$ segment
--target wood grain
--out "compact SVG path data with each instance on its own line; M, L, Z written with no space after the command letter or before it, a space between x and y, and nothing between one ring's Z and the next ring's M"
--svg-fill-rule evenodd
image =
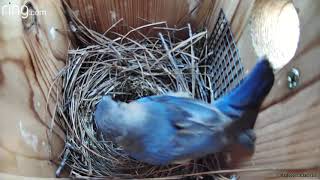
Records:
M53 180L57 178L44 178L32 176L32 177L21 176L10 174L4 173L0 173L0 178L7 180ZM68 179L66 178L59 178L62 180Z
M320 7L320 2L308 0L306 1L293 1L294 5L298 11L300 22L300 40L296 54L291 61L283 68L276 72L276 80L273 88L263 105L261 113L258 118L255 126L255 130L257 134L256 151L252 156L239 157L239 153L232 154L233 161L229 165L239 168L279 168L300 169L299 173L308 173L320 174L320 169L312 169L320 166L320 142L318 138L320 130L320 63L319 59L320 25L319 17ZM218 11L221 7L225 12L229 21L236 40L246 73L249 72L256 62L257 56L253 47L251 37L251 12L254 7L255 1L248 0L227 2L223 1L216 1L210 19L214 23L218 16ZM302 74L299 87L294 90L287 89L287 74L293 67L298 68ZM261 179L267 176L278 180L282 171L265 171L258 173L238 173L244 179L250 179L253 177Z
M56 126L54 126L53 134L48 130L52 125L51 119L55 103L55 97L51 97L49 103L49 111L47 111L46 102L49 90L53 83L58 71L63 67L68 48L68 37L55 31L55 29L67 30L67 24L59 1L51 0L30 0L33 6L36 11L44 11L47 13L36 17L36 23L30 28L26 28L25 24L19 12L11 14L3 14L0 17L0 107L0 120L1 124L0 129L0 172L26 176L53 177L56 166L49 161L55 159L62 149L64 136L63 131ZM21 0L11 0L9 5L7 0L0 0L0 7L7 6L16 6L21 7L25 1ZM55 85L52 90L59 90L59 85ZM51 133L53 138L49 138Z
M319 59L320 25L319 19L320 7L320 1L306 0L304 1L294 0L293 3L298 12L300 23L300 39L296 53L292 60L283 68L276 72L276 78L274 86L270 94L264 103L255 127L257 135L257 148L255 154L246 160L242 160L241 164L233 163L241 167L268 167L291 168L297 169L302 168L311 169L320 165L319 147L320 143L317 138L319 135L320 99L319 79L320 81L320 63ZM195 22L194 24L202 25L205 21L209 22L209 32L213 27L221 8L223 9L231 25L232 30L239 49L240 55L247 74L256 63L257 55L252 44L251 33L251 13L255 7L256 0L234 0L230 1L216 0L214 1L203 1L200 5L200 9L194 17L189 17L185 22ZM111 24L110 16L108 12L115 9L122 15L127 10L132 17L125 16L131 26L135 26L140 25L133 19L139 15L138 11L148 12L151 8L153 13L149 14L141 14L147 19L151 21L167 20L169 25L177 24L177 20L180 15L185 14L186 8L182 11L175 7L172 13L171 6L177 7L174 1L161 1L153 2L152 7L144 7L140 8L130 4L133 8L124 8L112 1L109 5L106 15L108 18L99 19L99 23L94 27L91 21L92 28L102 31ZM297 89L291 90L287 88L287 74L292 67L298 68L301 73L300 85ZM80 9L79 13L88 25L93 16L84 14L80 7L86 6L84 2L80 0L78 5L75 0L70 0L73 9ZM101 13L107 6L106 1L90 1L90 3L97 4L102 8L98 10L97 16L101 17ZM150 14L154 14L157 18L152 19ZM262 174L272 176L272 172ZM185 2L180 2L182 7Z
M239 158L239 153L233 153L233 162L229 165L239 168L280 168L302 169L301 172L308 172L309 169L320 167L320 143L319 139L320 125L320 63L319 59L320 25L319 17L320 13L320 2L308 0L306 1L293 1L294 5L298 11L300 22L300 39L296 53L290 62L283 68L276 72L276 78L274 86L270 94L265 101L255 126L255 131L257 135L256 150L252 156L243 157ZM235 34L239 51L247 72L252 68L255 63L257 56L253 47L250 34L251 29L250 24L250 11L255 2L241 1L233 16L229 16L231 23L232 29ZM297 89L291 90L287 87L287 75L292 67L299 69L301 74L300 83ZM258 173L239 173L242 178L247 179L252 176L258 176L263 177L267 176L275 178L279 178L279 171L267 171ZM320 174L320 169L315 169L314 174Z
M67 1L74 12L88 27L102 33L108 29L112 25L123 17L125 24L131 27L137 27L145 24L149 22L152 23L162 21L166 21L169 27L179 27L184 26L188 23L191 23L193 28L201 27L206 21L209 13L210 15L214 9L213 7L216 6L216 0L67 0ZM125 33L131 29L127 27L118 27L114 29L116 32Z
M35 168L42 168L46 169L43 174L32 169L27 172L22 170L28 164L35 164L39 162L47 162L49 155L45 148L39 146L32 146L32 142L27 142L22 137L22 132L29 137L38 137L38 141L48 143L46 136L46 130L49 124L44 106L46 94L49 90L55 74L63 64L64 54L67 47L64 36L60 34L55 38L48 36L51 27L66 28L65 23L58 1L49 0L43 1L32 1L38 6L54 13L39 20L37 33L24 31L19 17L0 17L0 108L2 126L0 130L0 171L24 175L45 176L50 175L51 167L33 166ZM301 172L308 172L320 166L320 142L318 138L320 130L320 62L318 58L320 54L320 24L319 20L320 10L320 1L308 0L301 1L295 0L293 2L299 13L301 34L300 40L296 54L288 65L276 73L276 80L273 89L264 104L255 126L257 137L256 152L245 160L238 162L234 157L232 165L242 168L256 167L306 169ZM192 23L194 27L199 27L206 21L210 23L209 30L212 29L220 9L223 8L231 25L246 71L250 70L255 63L256 56L252 43L250 33L250 17L255 1L251 0L234 0L230 1L216 0L212 1L206 0L200 1L199 10L189 15L193 5L193 1L177 0L69 0L71 7L84 23L93 29L103 32L122 17L129 26L136 27L145 23L139 17L151 22L166 20L169 26L184 24L188 22ZM296 90L287 89L287 73L293 67L298 68L301 73L300 85ZM259 174L261 176L277 177L279 172L267 172ZM59 137L63 138L63 134L59 129L56 130L57 148L59 150ZM118 27L115 31L122 32L129 31L128 27ZM239 173L243 177L251 174ZM21 3L20 0L15 0L14 3ZM59 90L59 85L54 88ZM7 2L2 0L1 4Z
M241 166L247 166L254 165L255 167L267 165L272 166L277 165L277 167L286 168L293 167L308 168L320 165L320 158L314 158L316 157L320 157L320 143L319 139L320 127L319 119L320 115L320 99L319 95L320 89L320 81L315 84L307 88L294 96L291 96L287 101L275 105L271 108L267 109L261 113L255 127L257 137L255 154L251 158L250 162L243 162ZM296 105L302 102L305 102L302 107ZM304 164L305 160L309 162Z

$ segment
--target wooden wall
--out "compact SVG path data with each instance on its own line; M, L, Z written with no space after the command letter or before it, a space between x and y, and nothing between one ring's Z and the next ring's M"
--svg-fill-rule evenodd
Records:
M308 169L305 173L318 173L320 176L320 143L319 139L320 133L320 50L320 1L310 0L298 1L300 0L294 0L293 3L298 13L300 21L300 38L297 51L291 61L283 68L276 72L276 78L274 86L264 103L261 112L255 125L255 131L257 135L256 148L255 153L244 161L238 162L235 154L233 165L238 168L246 168L287 169ZM219 6L225 10L231 23L232 29L235 35L241 57L245 64L246 69L250 70L255 62L256 54L252 44L250 33L251 29L250 22L250 13L254 7L254 1L250 0L233 1L234 4L224 4L223 0ZM299 69L301 74L300 80L300 84L297 89L291 90L287 87L287 74L293 67ZM272 170L258 173L240 173L240 175L260 175L279 176L280 172ZM293 171L300 174L304 171Z
M54 132L52 136L52 141L49 140L50 133L48 129L52 126L51 119L54 102L50 98L50 111L46 111L46 99L53 80L60 68L63 67L68 47L68 41L66 36L56 32L55 28L67 30L65 18L62 11L60 2L55 0L30 0L35 10L42 10L47 14L39 15L36 19L28 18L22 20L21 11L14 8L23 6L24 0L0 0L0 7L12 8L11 14L2 11L0 15L0 124L0 172L25 176L54 177L56 166L49 161L54 158L60 153L63 146L64 135L60 129L54 127ZM53 90L59 88L54 85ZM6 176L0 176L5 179ZM53 145L50 149L51 142Z
M55 166L48 161L51 157L46 148L49 142L47 136L47 130L51 123L48 117L53 114L45 112L45 100L54 76L63 65L68 43L67 38L63 34L52 31L52 27L63 30L67 28L61 9L60 2L55 0L30 0L35 4L35 8L47 10L48 15L39 17L34 29L26 31L20 16L0 16L0 119L1 123L0 132L0 172L29 176L54 176ZM301 34L297 51L290 63L276 73L276 79L274 87L264 104L255 126L257 137L256 153L239 163L236 156L230 164L238 168L295 169L306 169L310 172L317 171L320 165L320 142L318 138L320 130L320 63L319 59L320 51L319 47L320 41L320 1L314 0L292 0L299 13ZM124 4L118 0L68 0L72 8L89 27L104 32L113 23L123 17L130 26L138 26L144 22L135 17L140 17L152 22L167 20L170 26L187 22L191 22L195 27L201 25L208 17L210 22L215 22L220 8L223 8L230 22L239 48L240 54L247 72L252 68L257 57L252 44L250 33L251 29L250 22L251 11L255 6L255 0L161 0L126 0ZM287 73L293 67L299 68L301 75L300 84L296 90L288 90L287 85ZM63 133L57 128L54 134L55 144L53 154L57 154L62 147ZM280 175L278 171L265 171L263 175L274 176ZM11 0L10 2L21 6L24 0ZM0 5L6 5L7 0L0 0ZM244 177L254 173L239 173ZM199 4L199 8L196 12L191 10ZM125 27L118 31L126 31Z
M187 22L191 22L195 27L201 23L202 23L208 13L213 8L207 8L213 6L215 2L214 0L66 0L77 16L90 28L102 33L106 31L109 27L121 19L123 19L123 22L126 27L118 27L113 30L124 33L131 29L127 26L136 27L150 23L165 21L171 27L183 25L185 26Z
M257 135L256 150L254 154L244 161L238 162L238 158L236 153L231 165L238 168L295 169L312 169L320 167L320 142L318 137L320 133L320 63L319 56L320 51L319 47L320 39L320 1L314 0L294 0L293 3L298 13L300 21L300 40L295 55L289 63L284 68L277 70L275 83L273 88L263 105L262 109L255 126L255 130ZM206 17L213 26L220 10L222 8L231 24L232 30L234 34L246 72L248 73L255 63L258 57L252 44L251 31L251 13L256 7L256 3L260 3L264 0L234 0L230 1L218 0L209 0L195 1L193 2L199 2L199 10L189 18L185 19L182 23L186 22L190 22L195 26L202 25ZM152 22L157 21L167 20L169 25L176 25L182 17L190 14L188 6L191 1L172 1L168 0L158 1L136 1L132 8L129 8L130 16L133 12L133 18L139 16ZM92 5L93 9L99 8L107 8L107 11L96 12L82 11L81 9L85 8L84 0L77 1L73 0L69 0L72 8L79 13L79 17L86 21L89 26L102 32L113 22L110 11L116 11L117 18L124 17L130 26L138 26L137 20L134 20L125 13L126 6L122 7L120 1L89 1ZM287 75L292 67L298 68L301 73L300 84L297 89L291 90L287 88ZM269 171L263 175L275 176L279 175L279 171ZM122 1L127 2L130 7L132 1ZM214 27L209 25L209 31ZM154 14L158 18L152 18ZM139 9L141 5L145 7ZM245 175L245 173L240 173L240 175ZM101 16L106 18L98 18Z

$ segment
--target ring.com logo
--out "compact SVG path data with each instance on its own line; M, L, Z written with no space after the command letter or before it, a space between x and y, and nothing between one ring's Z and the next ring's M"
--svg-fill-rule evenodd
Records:
M21 15L22 18L25 19L29 17L30 16L47 15L47 12L43 10L40 10L36 11L32 6L27 4L22 6L20 6L9 3L8 5L3 5L0 10L1 11L0 14L2 16L8 16Z

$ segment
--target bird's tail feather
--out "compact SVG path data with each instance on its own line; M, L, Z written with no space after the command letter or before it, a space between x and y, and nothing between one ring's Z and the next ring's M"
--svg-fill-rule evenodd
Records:
M268 94L272 87L274 82L274 76L273 69L267 59L263 58L257 63L251 72L243 81L239 86L230 93L214 102L214 105L222 112L229 117L235 120L230 124L226 130L237 134L242 132L242 131L253 127L259 111L261 105L263 101Z
M227 95L219 99L214 103L217 108L227 115L235 116L243 110L250 108L259 108L272 87L274 82L274 75L273 70L269 62L266 58L261 59L255 66L251 72L243 81L239 86Z

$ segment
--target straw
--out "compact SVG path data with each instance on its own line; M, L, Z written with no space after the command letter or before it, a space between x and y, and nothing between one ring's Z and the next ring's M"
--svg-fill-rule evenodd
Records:
M127 34L123 35L112 31L115 27L123 25L122 19L108 29L105 33L101 34L88 28L67 9L74 34L79 47L69 50L66 66L61 71L58 78L62 80L62 92L58 93L58 102L54 119L55 123L64 129L66 135L64 152L62 152L60 166L56 172L58 177L67 168L70 177L83 178L154 178L174 176L203 176L206 171L219 170L221 166L220 162L221 158L218 154L213 155L181 165L153 166L139 162L129 157L122 149L108 139L104 139L96 129L93 115L96 106L103 96L108 95L119 101L130 102L142 97L180 91L188 93L197 99L208 102L213 99L211 87L212 77L210 73L209 66L204 63L210 52L207 47L207 31L195 33L191 30L191 24L185 27L175 28L168 27L165 22L158 22L131 29ZM140 31L147 29L155 36L146 36ZM211 175L220 179L221 175ZM184 36L188 39L178 39ZM112 39L107 36L112 35Z

